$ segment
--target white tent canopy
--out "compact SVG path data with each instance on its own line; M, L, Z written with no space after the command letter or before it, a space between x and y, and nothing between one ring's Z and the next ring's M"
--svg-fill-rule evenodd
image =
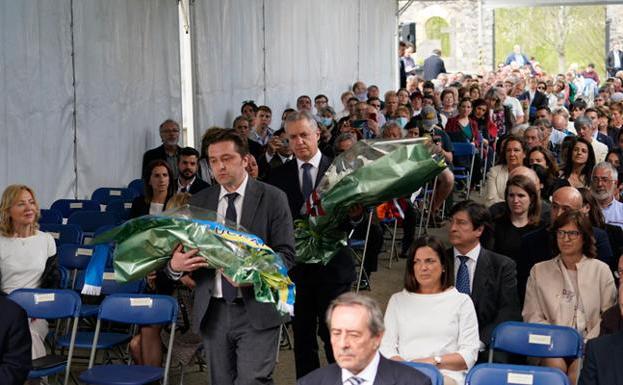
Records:
M0 76L2 158L3 170L0 174L0 189L14 183L28 184L37 191L43 208L58 198L88 198L95 188L103 186L122 186L140 175L140 164L144 150L159 145L158 124L167 118L182 121L178 3L174 0L49 0L0 0ZM326 93L335 107L341 108L338 95L358 79L377 84L382 89L395 88L397 76L396 48L397 2L392 0L291 1L285 0L195 0L190 7L190 27L194 51L193 60L196 139L211 125L229 126L238 113L242 100L252 99L273 109L275 127L283 109L292 105L300 94Z

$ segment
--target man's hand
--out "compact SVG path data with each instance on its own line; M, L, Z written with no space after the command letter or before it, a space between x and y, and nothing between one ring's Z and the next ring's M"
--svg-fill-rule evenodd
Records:
M371 119L367 119L367 122L369 130L373 132L375 136L379 137L380 135L380 129L378 124L376 121L376 120Z
M273 155L280 149L282 145L282 141L279 137L275 136L268 142L266 149L268 154L272 156Z
M146 280L147 284L150 289L154 290L156 289L155 285L156 279L157 274L156 271L152 271L146 276Z
M183 247L180 243L175 249L172 256L170 263L170 268L175 272L190 272L196 270L200 268L205 268L209 267L209 265L202 256L196 256L199 250L198 249L194 249L184 253L183 251Z

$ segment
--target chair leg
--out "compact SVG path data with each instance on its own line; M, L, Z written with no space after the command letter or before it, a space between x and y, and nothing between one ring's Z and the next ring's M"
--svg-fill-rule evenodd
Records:
M364 269L365 258L367 250L368 243L371 224L372 218L372 213L368 213L369 218L367 226L366 235L364 243L364 247L362 256L361 257L361 261L359 274L357 282L356 292L358 293L360 289L361 280L365 272ZM366 273L366 278L369 280Z
M390 270L392 266L392 262L395 254L394 255L395 249L395 244L397 228L398 221L396 218L394 221L394 226L392 234L392 241L390 251L389 268Z

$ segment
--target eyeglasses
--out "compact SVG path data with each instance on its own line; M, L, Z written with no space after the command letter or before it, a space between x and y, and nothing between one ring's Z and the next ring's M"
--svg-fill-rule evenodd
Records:
M556 234L558 238L565 238L565 236L570 240L574 240L578 238L581 234L579 231L573 230L568 231L562 230L557 230Z
M178 129L164 129L159 132L166 134L173 133L178 133L181 131Z
M600 182L605 184L608 183L612 182L612 180L608 177L600 177L594 176L596 177L592 177L592 181L595 183L600 183Z

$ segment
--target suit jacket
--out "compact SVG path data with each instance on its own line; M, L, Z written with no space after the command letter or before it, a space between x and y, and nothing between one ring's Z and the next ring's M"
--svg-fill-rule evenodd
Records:
M0 309L2 309L2 317L0 317L0 377L3 384L12 385L22 385L26 381L27 375L31 368L31 337L28 324L28 319L24 310L15 303L8 299L2 294L0 294Z
M481 247L474 274L471 295L477 315L480 340L488 346L493 330L498 324L507 321L521 321L517 292L516 263L509 258ZM453 258L453 250L451 247L448 251L449 256Z
M423 75L426 81L436 79L440 73L446 73L445 63L442 58L436 55L431 55L424 61L423 68Z
M158 159L166 161L167 155L163 144L160 146L149 150L144 153L143 158L142 169L141 173L143 180L149 181L149 177L147 174L147 167L151 161ZM181 148L178 145L176 153L177 152L178 155Z
M600 336L615 334L623 331L623 318L621 314L621 309L618 303L609 309L604 312L601 316L600 329Z
M197 176L193 182L188 190L189 193L193 195L210 186L211 185Z
M578 384L581 385L600 385L623 384L623 365L621 365L621 357L623 357L623 333L618 333L601 337L588 341L586 348L586 352Z
M621 67L614 68L614 51L610 50L607 55L607 69L611 75L612 76L614 76L615 71L620 69ZM618 52L620 65L623 65L623 51L619 50Z
M240 225L252 234L259 237L276 252L281 255L286 266L290 268L294 262L294 242L292 218L286 207L286 197L284 193L271 186L248 177L241 214ZM244 287L240 289L252 327L258 330L263 330L279 326L281 322L281 317L273 304L257 302L252 287ZM193 272L193 277L197 283L193 311L193 330L198 333L212 297L214 287L215 269L200 269ZM205 189L192 196L189 204L217 212L220 184Z
M560 257L536 264L531 270L526 289L526 295L522 315L525 322L550 324L573 327L575 312L568 306L561 306L562 294L565 286L563 274L560 267L562 263ZM613 277L608 266L601 261L584 257L577 265L578 295L583 305L586 318L586 327L587 333L584 338L590 339L598 336L601 318L601 314L614 304L616 295Z
M598 141L606 145L607 146L609 151L614 149L615 146L613 140L607 135L600 132L598 132L597 137L597 141Z
M373 385L431 385L431 379L418 370L401 363L387 359L381 355L374 383ZM342 385L341 368L335 363L328 366L317 369L297 381L297 385Z

